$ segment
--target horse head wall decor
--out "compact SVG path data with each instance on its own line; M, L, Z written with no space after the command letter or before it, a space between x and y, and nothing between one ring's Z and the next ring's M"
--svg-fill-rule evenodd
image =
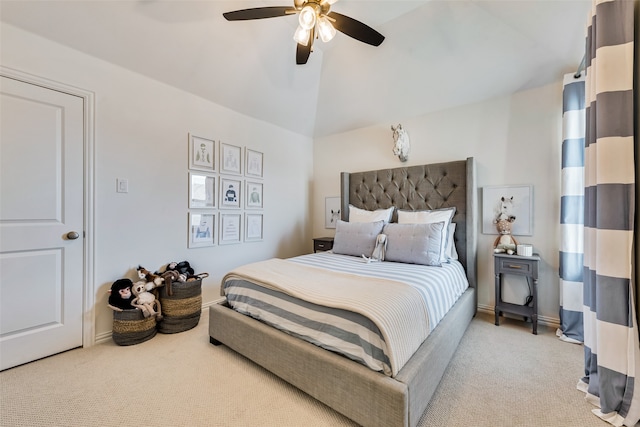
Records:
M393 131L393 136L394 144L393 151L394 155L398 156L401 162L405 162L408 160L408 156L410 149L410 142L408 133L403 129L401 124L398 124L398 126L391 126L391 130Z

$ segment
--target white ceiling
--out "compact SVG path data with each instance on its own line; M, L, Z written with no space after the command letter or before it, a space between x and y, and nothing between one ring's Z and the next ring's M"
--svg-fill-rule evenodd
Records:
M328 44L318 40L306 65L295 65L295 43L291 37L297 25L296 16L247 21L229 22L222 17L223 12L260 6L290 6L293 0L214 1L168 0L100 0L66 1L0 0L0 20L205 98L236 111L307 136L318 137L386 122L391 125L402 119L532 88L560 80L564 73L575 71L583 57L585 28L592 0L425 0L421 1L373 0L340 0L332 6L332 10L362 21L387 37L380 47L372 47L340 33Z

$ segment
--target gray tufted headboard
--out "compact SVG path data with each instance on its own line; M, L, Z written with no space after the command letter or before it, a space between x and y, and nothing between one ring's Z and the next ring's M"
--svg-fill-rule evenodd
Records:
M477 190L474 158L470 157L465 160L442 163L353 173L343 172L341 176L341 215L343 220L348 221L348 204L364 209L371 210L393 207L403 210L424 210L456 206L456 213L452 221L456 223L454 239L460 262L465 268L470 285L476 288L477 204ZM394 210L393 221L397 221L397 214Z

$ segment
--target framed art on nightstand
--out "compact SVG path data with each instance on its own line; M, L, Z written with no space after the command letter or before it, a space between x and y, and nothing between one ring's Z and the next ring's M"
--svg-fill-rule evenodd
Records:
M511 185L507 186L486 186L482 188L482 234L498 234L495 221L502 209L507 210L507 216L515 216L512 227L512 235L519 236L529 236L533 235L533 185ZM506 203L501 199L505 199Z
M336 228L337 221L341 218L341 201L340 197L325 197L325 228Z
M215 155L215 141L189 134L189 169L194 170L199 170L211 172L215 171L216 160Z

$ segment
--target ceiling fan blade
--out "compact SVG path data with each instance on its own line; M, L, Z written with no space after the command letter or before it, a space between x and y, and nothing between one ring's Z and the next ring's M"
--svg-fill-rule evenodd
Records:
M347 16L336 12L329 12L327 16L335 21L332 23L335 29L357 40L375 46L379 46L384 41L385 37L374 29L363 23Z
M264 7L244 9L223 13L223 16L229 21L235 21L259 19L278 17L296 13L297 11L293 8L289 6L274 6L272 7Z
M297 44L296 55L296 63L297 65L301 65L306 64L310 55L311 51L311 41L306 45L308 46L305 46L301 44Z
M307 63L309 57L312 50L313 43L315 35L313 28L309 33L308 41L306 46L299 43L297 44L296 55L296 65L302 65Z

